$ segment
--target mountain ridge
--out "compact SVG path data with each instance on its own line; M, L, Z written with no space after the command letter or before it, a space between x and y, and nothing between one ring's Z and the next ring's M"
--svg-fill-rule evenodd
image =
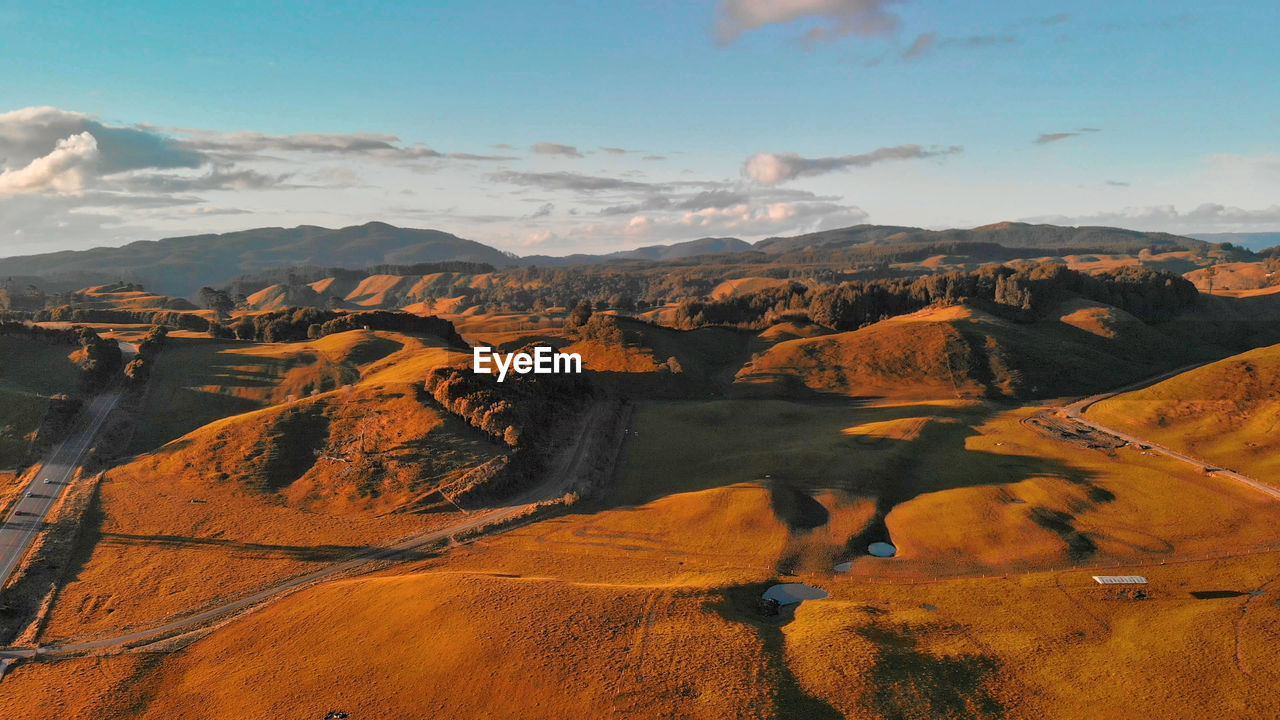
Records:
M629 261L661 262L703 256L723 256L751 252L770 257L798 251L898 244L909 245L948 242L988 242L1010 247L1058 249L1107 247L1135 252L1142 248L1189 249L1206 245L1204 241L1181 236L1104 227L1070 227L1004 222L967 229L929 230L907 226L860 225L793 236L765 238L753 244L734 237L707 237L665 245L652 245L604 254L542 255L518 256L440 230L401 228L377 221L335 229L303 224L294 228L271 227L134 242L127 245L0 258L0 277L42 278L51 283L77 287L121 280L140 283L157 293L189 297L201 286L220 286L239 276L257 271L306 266L361 268L384 264L408 264L453 261L483 263L499 268L524 265L561 266Z

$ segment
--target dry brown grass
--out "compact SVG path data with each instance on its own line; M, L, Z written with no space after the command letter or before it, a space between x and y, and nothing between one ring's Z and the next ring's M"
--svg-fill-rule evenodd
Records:
M1280 436L1275 432L1280 416L1277 388L1280 384L1280 346L1271 346L1243 353L1179 375L1149 387L1114 397L1093 405L1087 413L1098 421L1239 471L1265 481L1272 481L1280 470Z
M68 706L97 717L319 717L331 709L390 718L419 718L424 711L456 717L696 717L1037 718L1271 716L1280 711L1268 649L1280 618L1274 604L1280 561L1270 530L1278 517L1275 506L1235 487L1140 453L1087 451L1050 441L1019 422L1025 411L989 413L969 404L828 407L737 402L642 406L614 494L591 506L456 548L449 555L372 578L334 582L300 593L224 627L176 653L147 662L129 658L20 668L0 685L0 701L54 717ZM901 558L881 560L860 556L848 574L802 568L797 578L832 593L774 621L760 618L754 604L784 555L856 534L869 517L868 501L816 486L870 469L895 443L920 444L921 461L900 477L938 487L898 504L888 518ZM786 458L832 517L815 530L796 532L777 513L776 495L755 477L769 451L749 447L782 431L776 457ZM1027 518L1037 506L1072 513L1078 529L1096 536L1098 549L1082 568L1071 569L1066 539ZM1101 572L1146 574L1150 600L1129 599L1088 579Z
M164 350L159 389L216 375L198 386L202 398L218 398L238 389L241 399L258 400L259 409L216 419L111 472L101 490L101 510L81 552L74 580L62 590L47 636L83 635L130 623L144 622L211 603L452 521L454 508L435 489L503 451L460 420L448 417L418 395L425 373L457 354L399 334L354 331L308 343L265 345L213 343L173 343ZM173 401L155 394L144 422L161 423L175 410ZM273 402L286 392L303 400ZM330 378L332 368L342 369L342 378Z

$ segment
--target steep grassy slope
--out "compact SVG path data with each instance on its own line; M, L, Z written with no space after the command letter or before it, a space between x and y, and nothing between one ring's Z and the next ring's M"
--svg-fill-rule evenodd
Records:
M403 356L428 346L423 340L399 334L356 331L328 336L313 342L297 343L255 344L199 338L172 338L157 358L130 452L149 451L177 437L219 419L274 404L351 384L361 376L361 370L399 351ZM441 344L434 340L426 341L432 345Z
M159 356L169 364L157 367L157 381L144 412L139 443L152 443L191 424L197 427L109 472L79 548L73 581L61 591L47 631L53 636L80 634L130 621L146 621L243 591L448 522L456 509L436 489L508 450L443 410L421 391L422 380L433 367L460 361L462 355L405 334L352 331L305 343L267 345L173 342Z
M1238 355L1192 370L1146 388L1119 395L1096 404L1089 409L1089 416L1108 424L1264 480L1274 480L1280 473L1280 346L1269 346Z

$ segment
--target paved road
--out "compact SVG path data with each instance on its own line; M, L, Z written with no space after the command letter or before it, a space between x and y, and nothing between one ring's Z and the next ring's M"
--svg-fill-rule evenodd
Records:
M96 397L86 406L69 436L58 444L38 474L26 488L9 515L0 527L0 589L4 586L28 550L31 543L43 525L48 512L68 487L76 469L80 466L86 453L120 396L117 390Z
M0 590L8 583L11 574L21 561L41 528L49 511L69 486L70 482L97 434L121 396L120 391L116 390L94 398L83 410L68 437L58 444L43 465L40 472L23 491L18 501L0 527ZM123 362L128 363L137 353L137 346L129 342L117 341L122 353ZM67 323L52 323L52 325L70 325Z
M1085 398L1062 408L1064 415L1072 420L1135 445L1141 446L1193 466L1204 473L1217 475L1236 481L1279 500L1280 490L1265 483L1233 470L1227 469L1172 449L1158 443L1106 426L1086 417L1085 413L1093 404L1120 394L1151 385L1173 376L1201 366L1201 364L1185 367L1105 393Z
M458 534L528 512L532 505L558 497L571 488L587 456L588 437L600 420L605 407L598 404L585 415L579 439L563 464L553 472L545 483L515 498L506 506L472 514L465 520L445 528L419 535L387 548L382 548L283 582L258 592L218 606L153 626L114 636L33 648L0 648L0 661L46 657L73 656L107 648L148 644L198 629L209 622L241 611L328 577L337 576L374 561L392 559L409 551L436 543Z

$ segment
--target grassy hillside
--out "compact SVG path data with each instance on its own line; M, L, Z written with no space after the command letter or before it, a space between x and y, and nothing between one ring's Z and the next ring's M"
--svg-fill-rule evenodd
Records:
M324 392L358 381L363 369L391 354L424 346L421 340L398 334L355 331L332 335L313 342L297 343L257 344L199 338L172 338L156 360L131 449L132 453L152 450L175 438L221 418L261 408L293 398L305 398L317 391Z
M350 556L370 547L446 523L456 510L436 489L508 450L443 410L421 391L422 379L431 368L454 361L452 354L406 335L357 331L329 336L313 343L229 346L223 343L170 343L160 355L157 383L141 426L164 426L143 436L148 443L193 423L200 426L110 472L100 491L100 504L82 539L74 580L64 588L48 629L54 635L73 634L126 621L152 619ZM260 409L230 414L246 406Z
M737 385L742 390L805 388L815 392L846 396L921 397L1051 397L1104 389L1144 377L1195 358L1203 351L1113 307L1078 299L1059 306L1049 317L1030 323L1015 323L971 307L934 308L885 320L855 331L778 342L755 356L737 375Z
M1088 411L1090 416L1105 424L1111 425L1261 479L1270 480L1280 475L1280 379L1280 346L1269 346L1238 355L1187 372L1146 388L1123 394L1096 404Z

